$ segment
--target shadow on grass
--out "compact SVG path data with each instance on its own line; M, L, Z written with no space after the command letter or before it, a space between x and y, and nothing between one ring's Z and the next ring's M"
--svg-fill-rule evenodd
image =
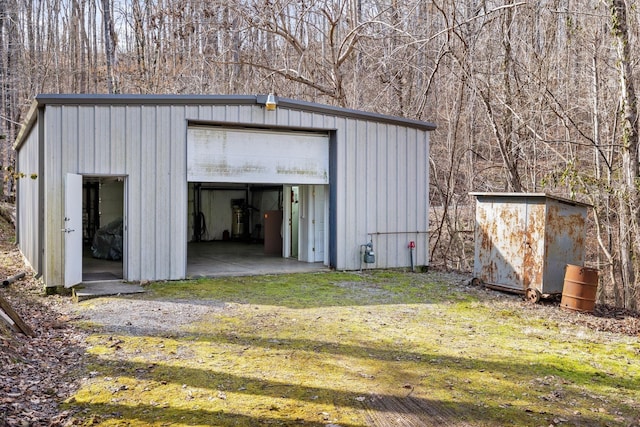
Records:
M175 425L179 423L189 425L194 423L198 425L217 426L251 427L264 425L293 426L326 427L329 421L287 420L286 415L282 417L252 417L223 410L211 411L204 409L192 409L166 408L150 405L143 405L139 404L135 406L115 403L82 403L75 407L86 413L93 415L92 423L97 423L106 419L117 419L121 421L118 425L130 425L130 421L137 421L149 425L153 424L168 425ZM344 427L365 427L365 424L350 424L340 423ZM100 416L95 419L95 415Z
M499 373L522 379L527 379L533 376L547 376L552 375L564 377L579 385L600 386L618 389L640 390L640 378L633 376L624 377L607 375L598 370L592 369L586 364L580 364L578 368L568 368L563 366L562 359L558 358L556 363L552 364L538 363L522 363L511 359L497 360L476 359L447 356L436 353L427 353L410 351L404 348L391 349L384 347L361 346L304 339L283 339L279 338L275 341L259 336L233 334L215 334L197 335L196 339L223 344L230 344L261 347L267 350L303 350L336 355L372 359L387 362L413 362L434 367L441 366L463 371L483 369L489 373Z
M490 360L448 356L437 353L414 352L401 346L393 348L386 346L373 346L355 345L306 339L272 338L234 333L222 333L208 334L199 333L195 334L185 334L180 337L171 337L179 342L183 340L186 347L194 340L218 344L229 344L247 347L259 347L267 351L301 351L350 357L396 363L410 362L419 364L431 369L446 368L477 373L480 369L488 374L498 373L524 381L529 380L536 376L559 376L577 385L593 387L606 387L615 389L640 390L640 378L633 376L624 377L606 374L589 366L586 362L566 367L566 357L546 355L555 359L552 363L540 363L535 360L523 362L527 354L522 354L520 360L507 359L503 360ZM146 334L140 335L133 331L135 337L150 336L161 338L171 338L164 334L150 334L145 330Z
M340 408L401 413L419 418L436 411L442 425L535 425L550 424L556 411L565 413L560 417L575 425L616 425L607 414L590 413L582 407L582 414L567 417L567 404L588 400L585 395L598 388L620 390L622 396L607 396L606 406L627 412L626 396L633 395L640 386L639 378L603 375L586 364L574 363L567 366L563 356L544 355L537 360L534 354L491 360L440 355L437 350L421 352L401 346L347 344L307 339L271 339L258 335L235 333L180 334L169 335L178 341L178 346L187 348L195 341L262 349L265 353L305 351L322 354L374 360L383 362L378 369L410 369L406 377L414 377L422 370L426 388L446 388L445 384L429 384L429 372L441 380L443 370L450 371L459 395L466 396L458 401L431 399L418 396L420 389L411 397L398 385L398 395L364 395L335 387L315 387L292 381L269 380L225 372L223 367L216 368L214 359L210 368L173 366L174 361L136 362L125 359L129 354L114 350L116 354L102 357L90 356L88 363L103 376L126 376L137 380L191 387L216 391L222 389L245 397L248 402L252 396L277 402L282 398L295 400L302 405L325 404ZM428 276L386 272L380 275L343 273L305 274L217 279L153 285L151 294L140 298L208 305L224 302L259 304L295 308L383 304L450 303L470 301L471 297L444 283L434 282ZM199 422L208 425L298 425L325 426L329 422L322 420L292 420L282 411L260 417L232 414L233 402L227 401L228 412L206 410L206 402L202 408L184 409L132 403L115 399L110 403L79 402L74 404L90 412L139 420L143 422ZM153 336L168 338L167 333L129 326L126 331L135 336ZM595 397L589 405L604 405ZM486 385L496 383L495 389ZM524 390L528 397L521 398ZM524 399L528 407L521 406ZM180 300L186 296L193 299Z
M368 427L405 425L426 427L455 426L471 426L480 424L496 426L507 425L534 426L540 424L540 417L553 418L553 414L534 411L527 413L514 409L505 409L500 419L489 419L483 416L478 406L466 404L444 405L440 402L410 397L405 399L391 398L376 396L368 403L362 403L363 409L367 412L366 421L358 424L341 422L335 425L328 420L319 421L296 419L287 419L286 414L281 417L274 416L270 417L265 416L253 417L222 410L164 408L156 406L139 404L135 406L115 403L82 403L75 408L93 415L92 423L113 419L119 420L118 425L129 425L134 420L148 425L161 423L159 425L192 424L225 427L252 427L265 425L323 427L331 426L350 427ZM582 425L587 426L606 425L591 417L580 416L565 418L566 425ZM378 402L389 402L394 401L391 407ZM398 424L398 416L402 417L405 423ZM379 413L386 410L393 411L392 415L388 413ZM318 413L318 419L323 417Z
M139 381L150 381L159 384L171 384L215 391L223 389L229 392L247 396L257 396L277 402L281 399L292 399L300 403L334 405L338 408L366 409L378 412L393 411L392 417L404 411L427 424L424 420L428 414L436 414L441 423L444 416L448 422L442 425L465 423L489 425L504 425L509 420L519 425L538 425L552 417L554 408L565 408L565 403L580 398L581 391L566 387L562 392L562 401L551 403L541 401L527 407L513 406L509 403L514 397L508 395L502 387L494 391L486 390L480 395L484 401L474 399L478 391L473 384L455 386L471 400L454 402L414 397L409 398L407 390L399 388L398 395L364 394L331 388L315 387L295 383L255 378L208 369L195 368L158 363L137 362L126 360L111 360L89 355L88 363L103 376L116 377L129 377ZM127 419L138 419L146 422L157 421L170 421L199 422L214 416L215 422L209 425L253 425L270 424L262 418L254 420L243 415L232 414L234 401L228 400L229 412L210 412L205 409L180 409L147 405L98 404L81 402L74 404L91 413L116 414ZM432 369L452 369L454 378L466 378L465 371L483 369L488 377L498 373L530 383L534 376L562 376L567 372L550 365L533 366L516 363L480 360L475 361L454 357L420 354L425 358L434 357L440 360L437 365L422 361L425 373ZM374 352L374 356L395 361L395 353L373 348L354 349L349 346L335 346L329 345L328 349L339 354L350 354L354 352ZM604 421L601 415L580 414L571 418L574 425L601 425ZM287 419L286 413L278 413L282 418L274 416L272 421L278 425L326 425L326 422L303 421ZM570 376L577 383L591 384L592 373L580 371L571 371ZM638 387L638 380L628 380L623 387ZM612 396L608 403L613 407L623 404ZM599 379L612 386L621 379ZM537 400L534 390L530 390L532 400ZM311 347L326 343L308 342ZM394 400L395 405L378 404ZM350 424L339 423L344 427Z

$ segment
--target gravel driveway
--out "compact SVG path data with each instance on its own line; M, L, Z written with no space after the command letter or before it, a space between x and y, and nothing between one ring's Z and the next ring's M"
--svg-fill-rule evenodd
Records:
M75 314L82 319L102 326L106 332L121 333L138 336L151 335L170 335L174 336L179 333L182 327L197 321L208 313L217 312L225 308L225 304L217 301L183 300L167 300L137 299L141 297L131 296L133 297L103 298L95 300L90 300L75 306Z

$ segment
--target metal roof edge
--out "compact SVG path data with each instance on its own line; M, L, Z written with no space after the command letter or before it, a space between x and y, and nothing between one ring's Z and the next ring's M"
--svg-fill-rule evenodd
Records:
M231 105L264 105L268 95L209 95L187 94L38 94L33 102L39 106L80 104L109 105L131 104L146 105L185 105L192 104ZM432 131L437 128L436 124L419 120L381 114L311 102L279 97L275 96L277 105L287 108L341 116L401 125L428 131Z
M59 105L70 104L93 104L97 105L118 104L142 104L161 105L205 103L210 104L253 104L257 103L257 95L215 95L193 94L38 94L34 99L41 104Z
M381 122L401 124L420 129L430 131L435 130L438 126L434 123L412 119L375 113L335 106L285 98L280 98L276 97L277 104L284 107L292 108L321 113L328 113L341 116L352 117ZM264 98L266 101L266 94Z
M589 207L593 206L591 204L574 200L564 197L551 194L544 192L527 193L525 192L520 193L516 192L469 192L468 194L472 196L489 197L543 197L556 200L563 202L572 204L577 205L581 205Z
M38 115L37 112L40 105L38 101L34 100L31 105L27 113L25 122L23 123L14 143L12 148L16 151L20 148L28 134L30 130L33 126L37 120Z

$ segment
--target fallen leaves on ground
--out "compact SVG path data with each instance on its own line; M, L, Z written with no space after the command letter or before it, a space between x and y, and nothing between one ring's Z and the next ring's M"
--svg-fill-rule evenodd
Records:
M54 296L45 297L41 283L30 272L25 278L16 282L5 288L0 288L0 295L6 299L17 313L36 332L36 337L32 338L10 330L5 323L0 321L0 426L54 426L71 425L73 421L72 413L59 410L60 403L72 395L77 388L77 384L69 378L74 378L74 371L81 365L84 352L84 335L72 327L61 309L70 303L69 298ZM15 245L11 244L13 232L5 220L0 218L0 253L2 257L0 264L0 276L3 278L27 270Z

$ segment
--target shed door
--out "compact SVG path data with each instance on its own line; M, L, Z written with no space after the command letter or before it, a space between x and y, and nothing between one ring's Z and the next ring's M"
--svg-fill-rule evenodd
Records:
M493 206L494 210L497 214L495 226L496 227L490 254L490 261L495 267L493 280L488 282L518 290L523 288L521 275L524 263L524 248L523 244L527 219L527 211L525 203L499 203Z
M71 287L82 282L82 176L75 174L67 174L66 178L65 193L65 211L64 226L62 230L64 234L65 251L64 256L65 264L64 287Z
M329 184L329 136L325 133L256 130L252 129L232 129L200 126L188 128L187 162L187 175L190 182L260 183L279 184Z
M542 263L545 244L544 231L545 203L536 201L513 197L507 203L503 200L479 199L476 212L477 217L476 254L474 265L474 272L477 277L490 284L496 285L518 291L525 290L529 287L538 288L541 284L543 267Z

